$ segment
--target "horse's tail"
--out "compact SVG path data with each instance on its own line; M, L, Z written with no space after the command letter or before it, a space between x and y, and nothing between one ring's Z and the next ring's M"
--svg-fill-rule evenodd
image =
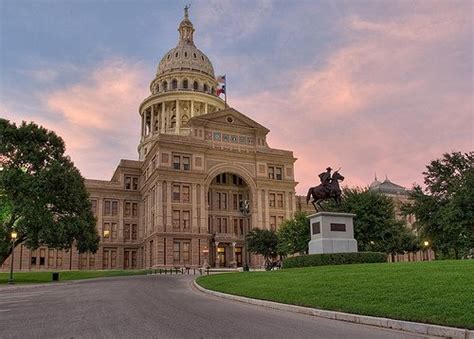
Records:
M312 189L311 187L308 191L306 199L307 204L307 206L311 197Z

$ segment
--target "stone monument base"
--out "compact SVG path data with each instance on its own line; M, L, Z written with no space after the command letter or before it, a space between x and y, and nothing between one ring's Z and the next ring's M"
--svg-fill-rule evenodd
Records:
M355 214L346 213L324 212L319 212L308 216L310 220L311 236L311 240L309 243L309 254L338 253L357 252L357 242L354 238L353 227L353 218Z

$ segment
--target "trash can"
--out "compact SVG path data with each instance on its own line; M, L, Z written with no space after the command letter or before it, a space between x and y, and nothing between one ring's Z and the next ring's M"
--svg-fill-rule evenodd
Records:
M52 275L52 281L59 281L59 272L53 272Z

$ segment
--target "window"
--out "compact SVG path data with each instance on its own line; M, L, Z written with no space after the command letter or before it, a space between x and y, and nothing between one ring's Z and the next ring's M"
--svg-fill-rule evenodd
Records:
M283 208L283 194L278 194L276 195L277 199L277 207L279 208Z
M173 209L172 220L173 229L180 229L180 211L178 210L174 210Z
M188 89L188 80L186 79L184 80L183 81L183 87L184 89Z
M173 187L173 201L176 202L180 202L180 192L181 186L178 184L174 184Z
M32 256L31 259L31 266L36 266L36 258L37 260L36 256Z
M237 194L233 194L233 209L234 211L238 210L238 196Z
M222 218L222 231L223 233L227 233L228 232L227 225L228 219L226 218Z
M104 200L104 215L107 216L117 216L118 212L118 201L110 200Z
M193 88L194 90L198 90L198 83L196 80L193 84Z
M184 263L188 263L190 259L190 242L183 242L182 244L183 249L183 253L182 254Z
M206 84L204 84L203 89L204 92L208 92L208 85Z
M234 235L238 235L239 234L238 223L239 220L237 219L233 219L233 223Z
M282 167L274 166L268 166L268 178L271 179L281 180L283 179L282 174Z
M166 81L164 83L163 81L162 87L163 91L167 91L168 87L168 85Z
M91 253L89 253L89 267L91 268L95 268L95 255Z
M185 230L189 230L190 228L190 212L188 211L183 211L183 227Z
M58 250L56 256L56 266L58 267L62 266L62 251Z
M189 203L190 201L190 186L184 185L182 187L183 194L182 195L182 202L185 203Z
M132 227L132 240L137 240L137 234L138 228L137 224L133 224L131 225Z
M52 249L48 249L48 266L54 266L54 250Z
M283 224L283 218L284 220L283 216L278 216L277 225L277 227L281 226L282 222Z
M125 182L124 180L125 188L125 189L130 190L138 190L138 177L126 176L125 177Z
M243 219L239 219L239 226L240 234L243 235L244 233L244 221Z
M130 240L131 236L131 225L129 224L124 224L124 239L125 241Z
M270 229L274 231L276 231L276 217L274 216L270 216Z
M270 208L274 208L275 206L275 193L270 193L269 196L269 206Z
M172 82L172 89L177 89L178 85L178 83L176 79L173 79Z
M45 249L40 249L40 266L43 265L45 265Z
M97 215L98 203L98 201L94 199L92 200L91 201L91 205L92 211L95 217Z
M117 237L117 223L112 223L111 226L111 237L112 239L116 239Z
M175 262L179 262L180 260L180 242L174 242L173 245L173 258Z
M176 126L176 117L174 114L171 118L170 128L175 128Z
M222 231L221 218L217 218L216 220L217 224L217 231L218 233L222 233Z
M182 170L189 171L190 169L191 158L190 156L180 155L173 155L173 169L178 170Z
M132 203L132 217L138 217L138 203Z
M222 193L222 208L220 209L227 210L227 193Z
M183 127L187 126L189 119L190 118L186 115L183 115L182 118L181 122L181 126Z
M131 216L132 210L131 212L131 207L132 203L130 202L125 202L124 205L124 217L128 217Z

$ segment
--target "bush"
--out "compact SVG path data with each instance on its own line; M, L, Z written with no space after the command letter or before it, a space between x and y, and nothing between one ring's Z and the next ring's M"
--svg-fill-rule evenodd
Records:
M307 267L314 266L333 265L367 263L376 263L387 262L387 254L378 252L356 252L354 253L339 253L317 254L297 256L284 259L283 264L283 268Z

